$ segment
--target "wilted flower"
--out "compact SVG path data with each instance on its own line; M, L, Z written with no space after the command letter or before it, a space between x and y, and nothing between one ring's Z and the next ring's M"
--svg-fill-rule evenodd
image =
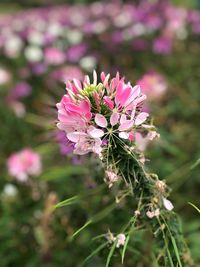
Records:
M120 177L115 173L109 170L107 170L106 172L105 170L106 177L106 181L108 184L109 188L113 186L114 183L118 181Z
M109 230L106 236L110 244L111 243L116 242L116 247L119 248L120 246L124 246L126 239L126 238L125 234L121 233L119 234L115 237L112 232L109 231L111 230Z
M33 175L34 176L38 176L41 172L41 160L40 155L29 148L26 148L16 153L13 153L9 158L7 162L8 170L9 174L14 177L21 182L27 181L28 177Z
M166 183L161 180L157 180L155 184L157 190L158 190L162 193L164 193L166 188Z
M117 237L117 242L116 247L119 248L120 246L124 246L126 240L126 236L125 235L121 233L122 234L118 234Z
M156 208L158 209L151 211L150 210L146 212L147 217L149 217L151 219L155 217L158 217L160 214L160 209Z

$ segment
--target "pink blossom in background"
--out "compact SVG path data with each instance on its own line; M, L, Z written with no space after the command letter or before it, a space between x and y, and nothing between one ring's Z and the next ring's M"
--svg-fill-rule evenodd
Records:
M6 69L0 66L0 85L2 85L8 83L11 79L11 73Z
M165 93L166 93L168 85L166 80L164 76L163 76L159 73L155 72L151 71L153 72L149 72L143 75L140 80L137 81L137 84L141 87L143 91L147 96L150 102L151 101L158 100L162 98Z
M32 87L26 82L20 82L16 84L14 88L11 89L7 97L7 100L12 101L18 100L22 98L27 97L32 91Z
M36 176L40 175L42 167L40 155L29 148L26 148L18 152L14 153L8 158L7 163L8 171L11 176L15 177L18 181L23 182L27 181L29 176Z
M83 43L70 47L67 51L67 59L71 62L76 62L80 60L84 55L87 50L87 45L84 43Z
M64 63L66 59L65 53L59 49L54 47L48 47L50 48L46 48L44 52L44 59L47 64L52 65L59 65Z
M170 53L172 49L172 39L170 37L166 37L162 36L160 37L159 37L155 39L154 38L153 45L153 51L157 54L162 54L166 55L170 54Z
M133 48L138 51L142 51L148 48L148 42L144 39L137 39L135 40L134 40L133 44Z
M73 78L78 79L78 80L83 78L83 73L79 67L73 66L65 66L58 68L51 73L50 76L53 80L59 81L66 82L69 80L72 80Z
M26 110L25 105L22 103L18 101L11 101L7 103L9 104L9 106L13 111L17 117L22 118L25 116Z

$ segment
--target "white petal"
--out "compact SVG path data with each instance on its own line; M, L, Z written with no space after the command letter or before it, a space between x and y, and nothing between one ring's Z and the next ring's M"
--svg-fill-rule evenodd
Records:
M95 85L96 87L97 83L97 74L95 70L93 72L93 85Z
M166 209L170 211L173 210L174 207L172 203L170 202L172 201L167 200L169 199L163 198L163 204Z
M96 114L95 119L96 124L101 127L104 128L106 128L108 123L107 122L106 118L102 115L100 114Z
M125 132L120 132L119 135L120 138L124 139L128 139L129 138L129 134Z
M81 141L81 140L86 138L87 136L87 134L83 132L72 132L67 134L67 138L71 141L76 143Z
M127 118L125 114L122 114L120 120L120 124L121 124L127 121Z
M104 131L96 128L94 126L93 129L89 129L88 132L89 135L94 138L99 138L103 136L104 135Z
M136 117L135 121L135 125L139 125L143 123L147 118L149 115L149 114L145 112L142 112Z
M114 126L118 123L119 119L119 113L115 112L113 113L112 114L110 118L110 122L112 126Z

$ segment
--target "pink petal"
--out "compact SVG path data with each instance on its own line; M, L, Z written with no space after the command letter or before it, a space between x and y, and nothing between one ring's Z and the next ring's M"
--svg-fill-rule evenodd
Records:
M96 114L95 119L96 124L101 127L104 128L106 128L108 123L107 122L106 118L102 115L100 114Z
M114 114L113 112L110 118L110 122L112 126L115 126L119 121L119 115L120 117L119 113L114 112Z
M82 112L82 113L86 114L90 113L91 105L89 101L85 100L81 101L79 105Z
M121 107L122 106L124 106L126 102L130 99L131 91L132 88L130 87L126 87L123 91L124 92L120 95L120 99L119 99Z
M136 117L135 121L135 125L139 125L143 123L147 118L149 115L149 114L145 112L142 112Z
M115 99L116 105L119 105L121 96L122 96L123 90L123 86L124 86L123 82L120 81L117 86L116 91L116 95Z
M138 97L139 97L141 90L139 85L137 85L132 88L130 97L128 98L124 105L127 106L134 100Z
M103 72L102 71L100 75L102 83L104 83L104 81L106 77L105 73Z
M129 129L133 126L134 122L133 120L127 120L126 122L122 123L119 127L119 131L124 131Z
M132 132L127 133L129 134L128 140L129 139L131 141L135 140L134 139L134 133Z
M104 98L104 103L111 109L115 108L114 107L114 103L108 96L104 96L103 100Z

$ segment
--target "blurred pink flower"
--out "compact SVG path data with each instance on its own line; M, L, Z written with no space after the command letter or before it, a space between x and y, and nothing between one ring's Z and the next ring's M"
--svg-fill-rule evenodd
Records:
M47 64L52 65L59 65L64 63L66 59L65 53L59 49L54 47L48 47L50 48L46 48L44 52L44 59Z
M170 54L170 53L172 49L172 39L169 37L162 36L157 38L156 38L153 43L153 51L157 54L162 54L166 55Z
M6 69L0 66L0 85L2 85L8 83L11 79L11 73Z
M27 181L28 177L33 175L34 176L38 176L41 172L41 167L42 169L40 155L29 148L26 148L18 152L14 153L8 158L7 165L9 174L17 179L18 181L23 182Z
M137 81L138 85L140 85L143 91L147 96L150 101L153 100L157 100L161 98L166 92L168 87L167 82L164 76L163 77L160 73L154 72L150 72L143 75L140 80Z
M73 78L78 79L78 80L83 78L83 74L80 68L75 66L62 66L64 67L56 68L50 75L50 77L54 80L66 82L69 80L72 80Z

